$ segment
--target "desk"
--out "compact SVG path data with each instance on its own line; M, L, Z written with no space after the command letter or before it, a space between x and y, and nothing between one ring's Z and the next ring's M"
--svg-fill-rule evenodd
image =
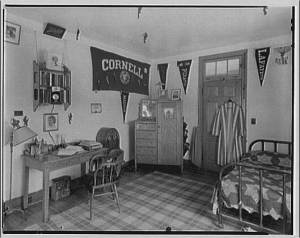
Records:
M58 156L56 151L50 154L41 155L35 157L27 155L21 155L24 161L25 175L23 182L23 207L25 210L28 206L28 199L29 177L29 168L37 169L43 172L43 199L42 204L43 218L43 222L48 222L49 218L49 188L50 184L49 177L50 172L55 170L72 166L77 164L81 164L81 175L84 175L86 172L86 164L93 156L98 155L105 157L107 155L108 149L106 148L101 148L101 149L90 151L85 151L79 152L73 155L63 156Z

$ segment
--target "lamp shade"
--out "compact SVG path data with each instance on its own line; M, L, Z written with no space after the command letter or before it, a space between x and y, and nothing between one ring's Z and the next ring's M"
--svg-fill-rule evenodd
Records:
M32 138L38 135L28 127L27 126L23 126L13 130L13 135L12 142L13 146L15 146Z

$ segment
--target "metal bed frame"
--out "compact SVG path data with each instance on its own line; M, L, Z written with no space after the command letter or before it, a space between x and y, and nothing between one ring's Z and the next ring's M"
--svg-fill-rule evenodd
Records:
M219 226L223 228L223 217L239 222L242 225L252 227L259 231L270 233L281 233L277 230L273 229L263 226L263 188L263 171L268 171L274 173L281 174L283 183L282 213L283 221L281 231L284 235L287 231L287 220L286 193L286 189L284 185L286 180L286 176L291 176L292 172L288 170L279 170L260 166L250 165L246 165L238 162L236 163L231 163L222 167L219 174L218 189L218 208L217 213ZM242 215L242 167L247 167L257 169L259 172L259 224L243 220ZM238 207L239 216L237 217L227 214L223 212L224 201L221 195L221 183L223 176L237 166L238 166L239 172L238 200L239 209ZM288 154L292 159L292 143L287 141L279 141L273 140L259 139L252 142L249 146L249 152L253 149L256 144L260 144L261 151L265 151L265 143L273 144L273 152L278 152L278 145L284 145L288 147Z

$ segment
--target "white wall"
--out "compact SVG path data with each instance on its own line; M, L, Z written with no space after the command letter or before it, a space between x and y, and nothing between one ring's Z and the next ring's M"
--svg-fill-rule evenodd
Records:
M71 70L72 78L72 88L71 92L72 96L71 106L65 112L62 104L54 106L54 112L59 113L59 131L52 133L54 139L61 135L65 136L67 142L76 139L94 139L98 130L102 127L115 127L119 131L121 140L121 147L125 152L125 160L129 161L129 129L128 122L136 119L138 115L138 104L141 98L147 97L144 95L130 93L127 109L126 120L124 124L123 121L120 92L112 91L100 91L96 93L92 91L92 66L89 46L93 46L131 58L145 62L150 62L144 59L116 48L108 48L97 42L84 39L78 42L67 37L66 41L43 35L35 26L39 59L41 60L47 52L55 52L64 54L64 61L67 67ZM36 58L36 44L34 31L31 26L24 20L11 15L7 18L13 17L12 21L23 25L22 26L20 45L5 43L4 96L4 110L5 114L3 120L6 129L9 128L9 123L13 116L14 110L22 110L25 115L29 117L29 127L37 133L40 140L42 138L49 143L53 143L47 132L43 132L43 114L51 112L52 106L41 106L33 113L33 62ZM23 168L23 162L20 156L24 148L24 144L14 147L13 162L13 187L12 198L22 196L22 182L24 173ZM10 155L9 145L4 145L4 200L7 200L9 195L9 164ZM36 170L31 169L29 180L29 192L34 192L42 189L42 173ZM50 179L67 174L73 179L80 175L80 165L62 169L50 173ZM102 103L102 114L91 114L90 109L90 103L97 102ZM71 111L73 115L72 125L68 123L68 115ZM7 129L5 135L7 139L8 131ZM22 120L22 117L16 119Z
M291 36L282 36L257 42L249 42L200 51L153 61L150 74L150 94L154 94L155 85L159 80L157 68L157 63L169 63L167 78L167 89L176 88L182 88L183 110L185 120L188 124L189 138L193 128L198 122L198 57L207 55L244 49L248 49L247 78L247 137L248 143L256 138L291 139L291 133L292 96L291 87L291 59L288 65L275 65L274 60L274 47L290 44ZM69 38L65 41L41 35L41 31L37 31L38 48L40 57L47 51L63 52L65 62L72 73L72 105L65 112L62 105L55 106L54 112L59 112L59 131L52 135L64 135L67 141L74 139L94 139L99 127L114 127L118 129L121 139L121 146L125 151L125 159L129 160L130 149L129 140L129 127L127 123L123 123L119 92L103 91L96 93L92 92L92 67L89 46L93 46L132 58L146 62L148 61L121 49L106 46L97 42L84 39L78 42ZM23 110L25 115L29 117L29 126L38 133L39 137L51 142L48 134L43 132L42 125L43 113L51 112L51 106L40 107L34 113L32 104L33 96L32 86L33 82L32 62L36 57L34 32L31 27L40 27L14 17L14 22L22 24L22 29L20 45L5 43L4 100L4 126L7 127L13 115L13 110ZM23 162L20 157L24 144L14 147L13 166L13 197L22 196ZM268 69L263 87L259 83L254 55L254 49L267 46L272 46ZM185 59L193 59L186 96L184 94L177 64L177 60ZM138 101L146 96L135 94L130 94L127 110L126 122L134 120L138 117ZM4 200L8 200L9 168L9 145L4 145ZM35 170L30 170L30 181L29 192L39 191L42 187L42 173ZM57 171L50 173L50 179L66 174L71 175L72 179L80 175L80 166L75 166ZM90 114L90 105L93 101L102 103L103 110L102 114ZM69 125L67 116L70 111L74 115L72 125ZM254 116L257 120L257 125L250 125L249 120Z
M247 49L247 113L246 117L247 129L247 143L259 138L265 138L283 140L291 140L292 120L292 83L291 52L288 53L289 59L287 65L281 65L275 64L275 56L278 56L274 49L279 46L283 46L290 45L291 39L290 34L278 37L255 42L245 42L240 44L232 45L196 52L189 54L175 56L157 60L152 62L151 73L151 88L160 80L157 68L157 63L169 63L167 74L166 89L181 88L182 92L184 118L188 125L189 135L188 139L190 142L190 137L192 132L192 128L198 124L198 90L199 56L203 56ZM259 81L254 53L254 48L271 47L271 52L269 58L267 71L265 75L265 80L262 88ZM177 66L177 60L193 59L186 96L184 93L181 80L179 70ZM256 118L257 124L252 126L249 119ZM150 94L154 94L153 89Z

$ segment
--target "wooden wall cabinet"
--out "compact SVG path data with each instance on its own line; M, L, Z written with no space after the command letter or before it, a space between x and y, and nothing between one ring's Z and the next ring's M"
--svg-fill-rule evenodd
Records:
M159 100L155 100L156 105L154 110L156 117L152 120L143 120L139 119L135 121L135 171L137 169L138 164L165 165L170 165L181 166L181 173L183 169L183 128L182 105L182 101L176 101L157 99Z
M63 104L66 111L71 104L71 73L69 69L63 65L63 71L53 70L47 69L43 64L39 64L34 61L33 64L33 111L37 110L38 106L42 105L55 104Z

